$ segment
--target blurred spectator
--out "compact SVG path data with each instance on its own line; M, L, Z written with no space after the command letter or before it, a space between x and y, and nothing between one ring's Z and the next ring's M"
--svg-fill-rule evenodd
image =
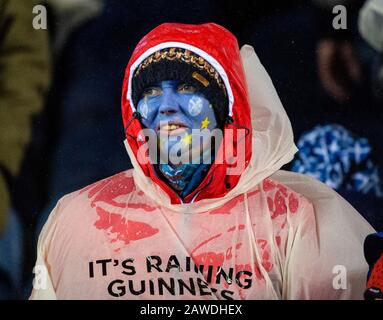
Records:
M54 24L55 34L53 38L53 43L52 45L54 54L59 55L65 44L68 38L74 32L85 23L101 14L104 4L104 0L47 0L48 3L52 10L52 19L54 19Z
M368 0L365 4L361 10L359 16L359 30L364 39L378 52L383 53L383 2L380 0Z
M22 236L20 222L16 212L10 209L12 205L10 201L13 182L19 171L26 146L30 138L32 116L42 109L50 78L48 40L47 30L35 30L32 26L32 8L39 1L32 1L27 6L23 0L0 0L0 149L0 287L0 298L16 295L9 286L16 286L20 283Z
M303 173L311 176L323 182L332 188L337 190L351 202L356 207L363 208L362 214L375 228L379 229L383 227L383 218L380 212L381 206L376 205L383 202L383 184L379 173L379 169L371 155L372 151L371 145L368 139L356 136L342 126L334 124L330 124L322 126L318 126L300 137L298 144L299 152L292 166L292 171ZM360 199L364 199L365 203L361 203Z
M354 50L354 45L352 41L352 20L354 20L363 1L357 0L312 0L318 7L318 12L320 28L320 38L317 49L317 54L319 77L324 88L332 97L341 102L349 99L351 90L361 81L361 67ZM333 8L337 5L343 5L346 9L346 29L335 29L333 23L336 13L333 13Z
M371 58L371 68L373 92L378 101L381 103L383 102L383 1L375 0L371 0L366 2L359 14L359 30L364 39L372 48L376 50Z
M369 271L367 276L367 280L366 289L364 295L365 300L383 300L383 232L377 232L379 233L374 233L367 236L364 243L364 252L365 258L369 266Z
M317 126L313 129L308 130L299 138L298 145L300 150L291 170L312 175L334 188L356 207L376 229L383 229L383 216L380 211L383 204L383 192L382 173L383 163L381 155L383 151L382 145L383 131L381 125L383 114L381 107L372 94L373 90L371 72L374 76L377 70L372 58L376 57L358 35L356 25L359 9L364 1L315 1L326 5L320 12L320 39L317 53L318 61L318 72L322 85L329 95L340 104L329 101L319 107L324 116L317 118ZM347 9L347 30L335 30L332 25L333 14L331 8L336 4L344 4ZM369 23L366 29L376 28L375 35L382 31L375 21ZM369 37L373 36L369 31Z

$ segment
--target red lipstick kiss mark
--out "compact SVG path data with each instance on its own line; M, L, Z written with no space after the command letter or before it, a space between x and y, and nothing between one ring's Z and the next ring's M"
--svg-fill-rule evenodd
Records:
M127 207L130 208L134 209L138 209L139 208L149 212L149 211L153 211L157 208L155 207L153 207L143 203L128 203Z
M195 263L199 266L199 265L210 266L214 266L213 271L214 269L213 274L216 274L217 272L218 267L222 266L225 259L224 254L222 253L208 252L193 256L193 258Z
M252 269L250 264L236 264L235 267L235 272L237 273L241 271L247 271L255 274L256 278L259 280L263 279L259 267L255 262L254 264L254 268ZM243 274L240 278L240 280L242 280L241 278L245 276Z
M264 191L269 191L278 188L274 195L267 195L267 201L268 207L271 213L271 218L273 219L279 216L287 213L287 207L293 215L297 210L299 206L299 200L292 191L289 193L287 188L281 184L277 184L273 182L266 178L263 183L263 187Z
M299 202L297 197L293 196L295 195L291 193L289 197L289 211L290 209L291 213L295 213L297 210L299 206Z
M92 201L90 206L94 207L97 202L103 202L119 208L126 208L126 203L117 202L114 199L122 195L128 194L128 193L132 192L135 187L134 182L132 177L128 177L124 174L120 174L113 177L113 179L109 181L107 185L106 185L100 190ZM88 195L89 198L95 194L92 189Z
M129 202L127 203L114 201L117 197L131 193L135 188L133 177L126 176L124 172L123 172L114 176L103 180L95 184L89 186L80 191L80 194L84 192L89 191L88 196L89 199L94 198L91 202L91 207L99 207L98 204L99 202L108 204L115 207L122 208L142 209L147 212L156 210L156 207L151 206L143 202L139 203L135 203ZM137 195L140 197L144 197L144 193L140 190Z
M243 247L241 242L235 243L235 252L232 243L232 237L231 233L235 231L242 232L246 229L244 224L240 224L228 228L225 232L214 235L202 242L192 250L191 255L197 266L203 265L205 267L203 273L205 277L209 275L205 268L212 265L211 281L215 283L219 268L224 266L225 261L229 261L235 258L239 260L239 256L243 256L246 260L241 263L235 263L235 272L246 271L253 272L258 281L264 279L257 264L261 264L268 273L273 267L273 265L270 261L270 251L267 240L262 239L256 240L257 247L259 248L261 261L253 263L253 266L249 263L250 257L239 253L247 248ZM227 242L228 244L227 248L216 252L213 251L216 246L222 247L222 242ZM242 274L240 280L243 280L248 275ZM229 285L227 282L222 284L228 289Z
M280 246L281 242L281 237L279 236L275 236L275 239L277 246Z
M111 213L98 207L96 208L99 219L95 223L96 228L99 229L107 230L112 237L111 242L115 242L118 240L122 241L126 244L129 244L130 241L140 240L141 239L150 237L154 235L159 232L159 229L151 227L150 225L143 222L128 220L120 215L115 213Z
M272 190L276 187L276 184L272 181L268 179L264 179L266 180L263 180L263 190L266 192Z
M258 246L261 248L262 264L262 265L267 272L271 271L273 267L273 264L269 261L270 259L270 251L267 240L261 239L260 239L256 241Z
M267 201L269 209L271 212L271 218L273 219L280 215L286 214L287 212L287 208L285 200L285 198L282 193L278 190L275 194L273 199L269 196L267 197Z
M221 207L212 210L208 213L213 215L216 214L230 214L232 209L239 203L241 203L244 201L244 197L245 196L241 195L237 197L236 197L229 201ZM256 191L249 192L246 197L250 197L260 192L258 191L260 190L254 190Z
M88 198L90 198L92 197L109 183L114 177L110 177L103 180L92 184L84 188L80 191L80 195L81 194L89 190L91 191L88 194Z
M231 209L233 209L237 204L238 203L243 202L244 195L241 195L229 201L221 207L214 209L209 212L209 214L213 215L218 214L230 214Z
M191 253L191 255L201 247L208 243L209 242L215 239L220 237L222 234L220 233L216 235L211 237L206 240L205 240L201 243L195 248L194 249Z

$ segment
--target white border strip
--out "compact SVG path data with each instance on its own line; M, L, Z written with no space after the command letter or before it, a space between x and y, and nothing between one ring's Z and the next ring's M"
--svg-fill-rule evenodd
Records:
M227 91L229 102L229 116L233 116L232 109L234 102L234 98L231 87L229 82L228 77L224 69L218 61L214 58L204 51L198 48L188 44L180 42L165 42L150 48L141 55L132 65L130 69L129 75L127 97L125 97L129 100L133 111L137 111L132 101L131 96L131 84L132 80L133 72L138 66L142 61L152 54L157 51L165 48L178 47L184 49L189 50L197 54L209 62L220 75L225 85Z

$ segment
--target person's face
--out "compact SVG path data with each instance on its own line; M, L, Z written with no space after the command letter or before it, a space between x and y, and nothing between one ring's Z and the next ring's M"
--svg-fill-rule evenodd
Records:
M159 145L162 153L168 153L173 146L181 141L186 145L191 145L192 129L207 129L211 130L217 127L217 124L213 107L203 94L197 91L196 88L190 85L169 80L167 81L162 81L155 86L149 87L145 90L141 98L138 103L137 109L141 116L141 121L144 126L155 131L160 138Z

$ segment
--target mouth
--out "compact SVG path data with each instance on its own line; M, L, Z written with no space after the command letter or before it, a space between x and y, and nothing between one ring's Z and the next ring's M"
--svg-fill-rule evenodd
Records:
M180 122L171 121L169 122L164 122L160 123L157 127L157 133L168 135L173 135L180 134L187 130L188 128L186 125Z

